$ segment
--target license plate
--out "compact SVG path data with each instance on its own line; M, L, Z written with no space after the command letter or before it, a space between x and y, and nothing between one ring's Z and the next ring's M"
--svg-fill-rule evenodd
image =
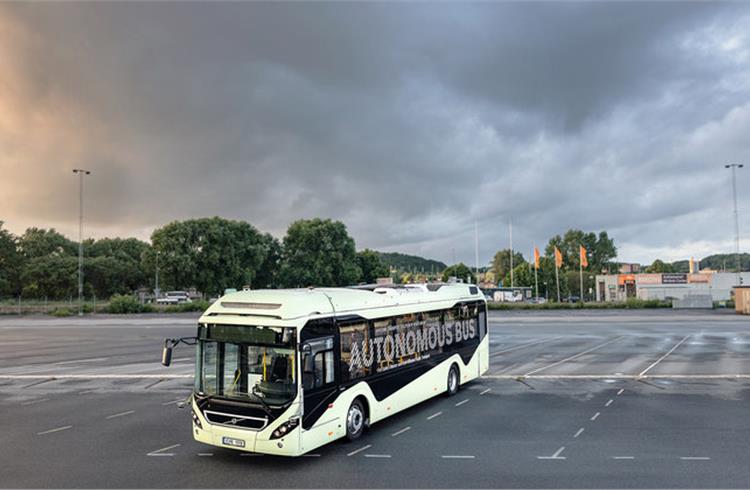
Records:
M222 437L222 443L230 446L244 448L245 446L245 441L243 440L226 437Z

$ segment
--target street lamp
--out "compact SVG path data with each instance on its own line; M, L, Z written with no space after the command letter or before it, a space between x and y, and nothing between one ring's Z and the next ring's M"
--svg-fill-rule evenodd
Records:
M79 175L79 249L78 272L78 282L79 308L78 315L83 316L82 306L83 298L83 179L84 175L88 175L92 173L84 169L73 169L73 173Z
M739 226L737 200L736 179L736 168L743 168L743 164L727 164L724 168L731 168L732 172L732 184L734 208L735 234L735 252L737 285L741 285L741 275L740 277L741 267L739 245Z

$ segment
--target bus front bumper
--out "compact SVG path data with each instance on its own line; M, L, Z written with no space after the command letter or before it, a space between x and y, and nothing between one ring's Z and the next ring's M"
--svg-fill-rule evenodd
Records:
M278 439L269 439L272 431L268 428L260 431L233 428L209 423L200 414L198 419L200 426L194 421L192 425L193 436L196 441L213 446L250 452L275 455L296 456L301 454L299 436L301 428L297 428L291 431L283 437ZM194 407L195 412L200 412Z

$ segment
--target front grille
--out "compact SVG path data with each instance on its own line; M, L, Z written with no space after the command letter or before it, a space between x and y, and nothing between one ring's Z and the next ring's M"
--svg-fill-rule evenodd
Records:
M252 430L261 430L266 427L269 421L267 417L253 417L205 410L204 415L209 422L213 424Z

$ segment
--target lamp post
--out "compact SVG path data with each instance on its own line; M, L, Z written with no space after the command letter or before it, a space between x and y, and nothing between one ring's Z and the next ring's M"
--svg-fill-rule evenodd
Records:
M78 284L79 308L78 315L82 317L83 285L83 177L92 173L90 171L83 169L73 169L73 173L78 174L79 178L79 249L78 272Z
M737 200L736 177L736 169L743 168L743 164L727 164L724 168L731 168L732 172L732 185L734 209L735 239L735 250L736 272L736 279L737 285L741 285L741 267L739 247L739 226L738 213Z

